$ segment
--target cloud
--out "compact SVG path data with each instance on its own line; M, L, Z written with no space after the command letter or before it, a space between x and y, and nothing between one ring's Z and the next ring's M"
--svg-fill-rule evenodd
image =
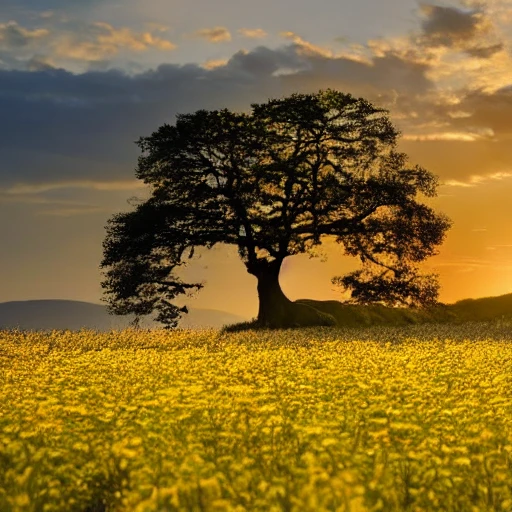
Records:
M504 43L497 43L489 46L475 47L469 48L465 51L471 56L483 59L487 59L491 57L495 54L504 50Z
M228 59L209 59L201 66L208 70L210 70L221 67L226 66L227 62L228 64Z
M305 40L301 37L295 33L290 31L284 31L286 32L281 32L281 36L292 41L295 44L299 54L304 55L315 56L319 56L327 58L332 58L334 55L332 51L328 49L315 45Z
M492 92L512 82L512 60L498 27L495 14L487 10L482 6L478 9L466 10L453 7L444 7L433 5L423 5L422 9L424 20L420 31L410 33L406 36L369 41L367 46L375 56L395 55L406 61L422 64L428 67L426 76L437 85L438 97L446 97L449 90L453 99L456 94L460 96L471 90L482 90Z
M224 69L219 69L215 77L231 77L240 83L252 81L256 80L262 83L268 82L274 89L279 81L278 75L280 70L287 69L305 69L309 66L294 52L275 51L261 45L250 52L242 50L234 54L228 61Z
M473 187L480 184L486 183L490 181L501 181L512 177L512 172L505 172L497 172L484 175L471 175L466 181L450 180L446 180L443 184L447 186L462 187Z
M49 30L40 28L32 30L24 28L14 21L10 21L6 23L0 24L0 48L7 49L24 47L37 40L47 37L50 33Z
M227 59L211 59L202 64L162 65L155 69L131 74L110 70L99 70L76 74L49 67L55 62L41 55L30 60L31 71L0 71L0 109L11 122L0 127L0 150L6 155L0 165L0 185L40 184L44 174L46 183L120 182L131 179L139 149L132 143L142 135L148 135L164 122L174 123L174 114L208 108L249 109L249 104L296 92L309 92L330 87L361 96L390 109L392 118L404 134L401 144L417 161L446 179L468 184L472 176L485 176L507 171L506 163L511 161L512 153L507 140L512 112L510 91L503 87L496 89L496 84L506 80L507 58L504 51L498 51L485 60L464 56L465 61L457 60L462 50L443 46L425 46L425 37L420 33L394 39L373 41L366 45L347 45L341 50L334 50L311 43L293 32L284 32L287 43L277 48L259 46L249 51L238 51ZM122 29L103 23L82 26L75 36L74 57L85 59L104 59L122 47L135 53L164 44L158 42L165 28L154 26L149 33ZM450 33L453 40L469 40L479 22L453 21L445 11L432 10L422 30L431 36ZM221 37L228 29L217 27L202 35L207 38ZM481 88L485 78L490 87ZM480 42L471 40L474 48ZM449 82L454 77L462 82Z
M98 35L98 43L105 45L111 45L117 47L126 47L136 51L144 51L152 47L161 50L172 50L177 47L168 40L155 36L150 32L137 33L127 28L115 29L111 24L100 22L92 24L97 27L103 32Z
M266 37L267 36L267 32L260 28L254 29L242 28L237 31L237 32L243 36L248 38L255 39L261 39Z
M512 249L512 244L495 244L497 245L489 246L486 248L490 250L501 249Z
M456 46L462 42L472 40L476 35L480 35L489 30L488 22L481 11L477 10L466 11L455 7L445 7L437 5L427 4L422 4L421 10L425 17L422 25L423 33L430 43L447 46Z
M0 188L0 205L38 217L66 217L90 215L100 215L103 219L112 213L112 205L116 203L121 210L132 208L134 204L148 197L149 189L142 181L134 179L99 179L95 180L87 179L68 181L64 180L51 182L46 180L44 175L39 182L27 182L19 181L9 186Z
M134 142L142 135L148 135L165 122L173 123L175 114L214 108L248 109L251 102L262 102L294 92L309 92L330 86L375 100L393 99L396 91L405 96L407 90L428 91L432 85L424 76L424 68L393 57L378 58L371 66L342 57L328 58L317 54L304 54L295 43L275 49L260 46L249 52L238 52L225 62L211 63L204 67L194 64L181 66L167 64L146 72L130 75L114 70L74 74L67 71L42 67L36 71L0 71L0 110L9 123L0 124L0 150L2 154L0 165L0 187L25 184L118 181L133 179L133 171L139 152Z
M425 76L436 85L437 90L430 102L445 103L446 108L458 102L470 91L480 91L491 93L512 83L512 58L506 43L508 36L500 27L497 14L488 2L468 9L423 4L422 9L423 22L419 30L402 36L368 41L366 46L371 53L371 61L378 57L395 56L405 61L426 66Z
M442 182L452 187L471 187L486 186L499 183L498 177L506 178L502 173L511 173L512 147L508 139L499 139L492 141L483 139L470 142L457 140L407 140L402 138L399 143L400 150L410 155L413 163L419 164L440 176Z
M97 214L100 213L104 214L110 211L103 208L97 206L91 205L85 205L83 206L78 206L66 208L61 207L59 208L53 208L40 210L37 215L50 216L67 217L81 215Z
M512 118L512 86L508 86L497 90L491 93L489 92L477 91L468 93L461 101L460 108L465 111L471 113L471 117L464 119L453 119L453 125L470 124L481 129L486 129L490 130L499 137L504 137L508 138L512 137L512 126L510 121Z
M482 4L477 8L466 10L455 7L445 7L437 5L423 4L421 10L425 18L422 25L421 45L426 46L443 46L451 49L463 51L470 56L480 59L487 59L504 49L504 43L499 40L495 25Z
M205 39L213 43L227 42L231 41L231 34L227 28L218 26L211 28L206 28L198 30L193 34L196 36Z
M380 58L389 62L393 56L401 61L403 70L412 70L414 65L423 66L423 78L435 86L423 91L409 79L403 90L397 90L397 97L390 108L404 135L403 143L414 142L434 143L449 142L457 143L464 142L473 149L480 151L481 145L475 146L477 142L493 141L494 146L487 146L490 157L484 162L477 160L485 170L474 172L475 162L470 162L465 171L456 171L466 175L464 180L458 180L467 183L467 176L501 172L509 152L502 154L503 146L495 144L512 135L512 130L509 120L512 113L511 108L512 58L498 29L496 11L486 3L466 9L428 5L423 6L424 21L419 32L413 32L406 36L369 41L366 47L372 52L371 61L374 66ZM454 172L443 165L443 174L453 176ZM459 155L462 160L466 155Z
M12 186L4 190L2 194L9 195L17 195L38 194L54 190L84 188L99 191L110 191L133 190L146 188L145 184L138 180L125 180L123 181L68 181L28 184L21 184Z
M54 17L62 17L75 16L79 19L88 18L96 8L100 8L108 4L112 4L114 0L82 0L78 1L62 0L1 0L1 11L3 19L29 20L33 20L37 18L44 19L48 19Z
M436 267L454 267L459 268L459 272L468 272L473 271L479 268L492 267L496 267L496 261L492 260L480 259L468 257L462 257L454 259L451 261L440 261L436 263Z
M402 139L406 141L460 141L471 142L476 141L478 137L474 134L467 133L461 132L443 132L439 133L429 133L425 134L413 135L405 134Z
M117 56L139 54L151 50L159 52L168 52L175 49L176 45L161 35L163 31L161 27L153 27L148 31L136 31L126 27L117 28L105 22L88 23L68 20L54 20L52 16L39 20L45 28L26 29L15 22L0 24L0 67L7 69L24 69L35 70L47 67L60 67L73 69L73 63L105 63Z
M69 199L63 199L52 197L44 197L44 192L40 193L4 192L0 189L0 203L5 204L21 205L25 208L35 207L35 211L36 215L51 216L67 216L88 214L97 213L109 213L109 210L96 204Z
M116 29L112 25L102 22L98 22L85 26L79 33L67 31L57 36L51 46L53 58L67 58L86 61L98 61L110 58L123 50L130 50L136 52L143 52L152 48L163 51L169 51L175 49L176 45L166 39L156 36L150 32L137 32L125 27Z
M110 213L109 209L98 205L87 203L82 203L70 200L68 201L48 198L29 196L22 196L24 195L5 197L0 193L0 199L3 204L11 203L12 204L21 205L25 208L35 207L34 214L40 216L55 216L66 217L80 215L96 214L101 213L104 215Z

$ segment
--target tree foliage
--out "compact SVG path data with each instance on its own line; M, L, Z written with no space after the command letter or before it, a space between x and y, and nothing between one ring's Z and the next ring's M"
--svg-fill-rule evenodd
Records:
M353 302L425 305L436 302L438 287L435 275L419 275L418 263L435 254L451 222L420 201L421 196L432 197L436 195L437 178L421 166L409 166L406 155L396 151L398 132L390 122L387 111L374 106L366 100L329 89L315 94L301 94L253 105L250 113L239 113L228 110L206 111L178 115L175 125L164 125L151 135L137 141L141 151L136 176L151 187L151 197L130 212L117 214L108 222L102 266L105 270L104 288L111 311L115 313L143 315L157 311L161 322L174 327L183 311L172 303L178 295L200 289L203 283L186 283L177 277L177 270L192 256L196 247L210 248L219 243L235 245L248 272L257 277L260 306L258 318L262 325L289 325L292 311L278 284L279 268L286 257L302 253L309 253L327 237L334 237L346 255L360 258L363 269L332 280L351 292Z

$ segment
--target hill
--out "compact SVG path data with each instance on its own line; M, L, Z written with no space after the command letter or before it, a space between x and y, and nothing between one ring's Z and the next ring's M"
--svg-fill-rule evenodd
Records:
M485 321L505 318L512 319L512 293L505 295L475 299L464 299L455 303L450 306L451 310L461 321Z
M380 305L365 306L351 305L332 300L328 301L320 301L305 299L301 299L296 302L308 305L334 317L338 326L352 327L376 325L393 325L397 326L418 323L458 323L470 321L491 321L503 319L512 319L512 293L500 296L475 299L464 299L452 304L443 304L430 308L423 309L391 308Z
M28 301L15 301L0 303L0 329L43 330L78 330L82 328L104 331L127 328L133 317L124 317L109 315L105 306L81 301L63 300L30 300ZM189 314L183 317L180 326L184 328L219 328L226 324L239 322L247 320L240 316L223 311L211 309L190 308ZM160 325L150 321L144 321L143 327L156 327Z

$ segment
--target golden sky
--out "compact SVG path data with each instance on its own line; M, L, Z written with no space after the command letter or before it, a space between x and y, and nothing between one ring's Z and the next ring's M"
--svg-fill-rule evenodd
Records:
M438 254L424 266L441 274L441 301L512 293L512 0L418 2L411 0L324 0L244 1L226 0L124 1L122 10L115 0L86 0L71 3L64 0L4 0L0 9L0 227L0 301L53 298L101 301L99 264L105 223L113 213L130 208L127 199L146 193L133 176L138 153L134 141L155 131L163 122L173 123L176 114L207 108L249 109L250 104L298 92L315 92L328 87L364 97L387 109L401 131L400 150L440 177L439 195L433 204L455 222ZM221 309L249 317L257 314L256 280L246 273L233 248L217 247L191 262L186 275L208 281L197 297L186 302L193 306ZM337 246L326 243L324 259L299 256L286 260L280 280L289 298L337 299L340 295L330 283L330 278L353 268L355 261L343 257Z

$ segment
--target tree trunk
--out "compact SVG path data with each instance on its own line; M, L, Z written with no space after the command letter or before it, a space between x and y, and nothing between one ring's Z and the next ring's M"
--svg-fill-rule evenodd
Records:
M259 307L257 323L262 327L281 328L307 326L331 326L336 325L335 319L330 315L321 312L308 305L300 304L292 301L286 297L281 288L279 282L279 274L282 263L282 260L275 260L270 262L266 261L259 261L257 268L252 268L249 272L257 277L258 281L257 286L259 301Z
M270 327L281 327L285 322L288 308L291 302L284 294L279 283L279 274L282 262L283 261L275 260L271 262L263 261L259 264L255 274L258 280L257 287L259 301L258 322L261 326Z

